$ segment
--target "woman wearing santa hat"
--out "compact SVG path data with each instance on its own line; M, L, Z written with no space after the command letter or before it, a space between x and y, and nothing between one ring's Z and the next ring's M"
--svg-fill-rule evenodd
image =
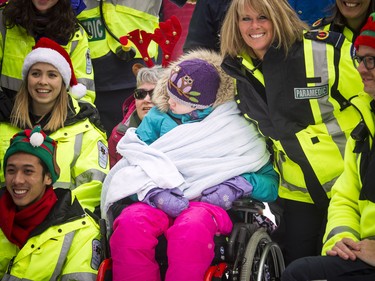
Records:
M102 183L109 169L107 141L104 131L100 129L100 124L97 110L90 103L77 101L70 95L85 95L86 87L77 82L69 55L59 44L47 38L41 38L31 52L26 56L22 70L23 83L15 98L15 102L9 122L0 122L0 137L2 141L0 145L0 160L4 158L4 153L9 144L10 138L21 129L25 129L40 125L42 129L59 143L59 150L57 154L57 162L61 169L60 179L55 183L55 187L67 188L73 190L73 195L78 198L83 207L93 211L99 206ZM0 170L0 183L4 184L4 176Z
M75 71L76 76L81 83L85 85L87 89L87 93L84 97L80 96L75 97L94 103L95 97L94 77L88 43L88 36L83 27L78 22L75 15L79 13L86 7L82 0L51 0L47 1L37 0L18 0L16 1L8 1L6 5L0 12L1 19L0 24L0 58L1 64L1 88L7 94L9 98L13 99L15 94L19 89L22 81L21 72L23 61L32 48L41 37L47 37L55 41L65 49L71 58Z

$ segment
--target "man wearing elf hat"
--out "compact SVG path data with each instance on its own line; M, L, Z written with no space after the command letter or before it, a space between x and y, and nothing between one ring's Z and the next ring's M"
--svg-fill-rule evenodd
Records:
M4 157L3 168L5 174L6 188L0 195L0 280L96 280L97 270L101 260L100 233L98 226L92 218L86 214L76 198L72 198L71 191L67 189L53 189L53 185L59 177L59 169L55 157L57 147L55 141L48 136L37 126L33 130L27 129L14 135Z
M375 146L373 142L375 130L375 12L368 19L354 43L356 54L353 59L355 65L362 78L365 93L360 93L350 101L362 117L362 120L352 132L346 147L344 171L332 188L332 197L328 211L328 219L325 236L323 240L324 244L322 252L323 256L302 258L290 264L284 272L282 277L282 281L307 280L362 281L375 280L375 183L374 179L375 171Z
M69 55L59 44L48 38L44 37L39 39L34 48L25 58L22 70L23 82L15 98L9 122L0 122L0 149L0 163L3 159L5 151L9 145L10 138L18 131L40 125L43 131L60 144L56 159L61 171L59 179L53 186L70 189L77 198L82 206L92 211L99 208L102 183L109 169L106 134L101 128L99 115L97 110L92 104L72 98L72 94L77 96L85 93L85 87L77 82ZM0 185L4 184L4 176L0 169Z

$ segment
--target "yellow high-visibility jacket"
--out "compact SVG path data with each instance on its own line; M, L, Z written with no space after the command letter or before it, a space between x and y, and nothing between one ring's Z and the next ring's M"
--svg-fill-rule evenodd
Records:
M350 101L361 111L368 133L363 140L363 143L352 138L348 139L346 149L343 174L338 179L332 189L332 196L328 211L328 219L322 253L326 255L326 251L332 249L336 242L344 238L350 238L356 241L362 240L367 238L374 239L375 235L375 226L374 222L375 212L375 200L365 195L363 187L365 172L366 174L369 162L365 163L363 162L371 160L365 156L371 155L371 151L373 144L373 139L375 131L375 116L370 106L370 102L375 103L367 94L364 93L354 98ZM373 177L373 173L368 174ZM370 192L374 194L374 189Z
M102 184L109 169L107 141L105 133L97 128L90 120L90 116L94 116L94 107L85 102L79 103L76 99L70 98L74 112L69 111L69 115L64 127L50 134L50 137L58 142L58 146L56 160L60 168L60 176L54 186L72 190L74 196L78 198L82 206L92 211L100 205ZM3 162L5 151L9 146L11 137L22 129L12 126L10 123L0 122L0 162ZM2 186L4 186L4 178L3 169L0 169L0 181Z
M322 18L320 19L319 19L311 25L311 28L314 29L319 29L328 31L332 31L342 33L346 38L348 40L351 42L353 42L354 36L354 34L352 30L346 26L339 26L326 18Z
M363 85L360 77L352 62L351 55L352 45L342 34L331 32L307 32L302 41L294 44L286 59L284 51L273 47L269 49L260 65L253 64L251 58L245 55L237 58L226 58L222 65L225 71L236 79L237 92L236 97L239 108L247 119L256 123L261 133L272 140L274 152L274 167L280 174L279 197L307 203L314 203L327 208L332 186L343 170L343 161L345 149L345 144L351 132L361 118L359 113L348 101L352 96L356 95L363 90Z
M40 281L55 280L65 280L96 281L98 267L101 261L100 229L95 220L85 213L77 200L72 200L70 191L62 189L55 189L58 200L45 221L34 230L25 245L20 249L8 240L0 228L0 277L9 280L36 280Z
M1 23L0 25L0 51L1 87L8 91L12 91L15 93L20 89L22 82L22 67L25 58L35 44L35 40L32 36L28 35L25 29L19 26L15 26L7 30ZM74 70L75 75L79 83L85 85L87 89L87 94L81 99L92 103L94 105L95 97L94 73L93 71L89 47L87 34L81 25L68 45L62 46L70 56ZM0 20L2 20L2 11L0 11Z
M162 0L145 1L133 0L103 0L103 14L105 22L112 33L118 38L126 35L133 30L138 29L151 33L158 27L159 21L159 13ZM105 28L100 12L100 1L94 0L85 0L86 9L80 13L77 17L86 28L90 34L89 43L92 59L103 57L111 51L115 53L120 44L111 36ZM152 41L148 48L151 59L157 55L158 47L156 43ZM138 50L135 58L142 58Z

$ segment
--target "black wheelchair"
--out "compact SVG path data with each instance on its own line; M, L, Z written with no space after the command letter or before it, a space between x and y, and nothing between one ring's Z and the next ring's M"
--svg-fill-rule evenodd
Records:
M219 236L215 237L215 257L211 265L206 272L203 281L276 281L281 279L281 275L285 267L283 256L280 248L277 243L272 241L266 228L261 226L255 221L255 216L266 207L262 202L247 198L243 198L234 202L232 208L228 211L233 221L233 230L229 236ZM97 281L112 281L112 261L111 261L106 230L107 228L105 220L101 220L103 259L98 272ZM166 243L164 236L161 236L156 251L156 259L159 264L162 277L164 277L167 268Z

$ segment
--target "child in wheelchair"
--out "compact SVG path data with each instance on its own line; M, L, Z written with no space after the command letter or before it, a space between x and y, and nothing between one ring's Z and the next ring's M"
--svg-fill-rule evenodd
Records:
M176 62L170 65L154 90L153 101L156 106L151 109L137 129L131 127L117 145L117 150L123 157L111 170L104 183L102 194L102 216L107 219L111 205L124 198L132 198L134 202L122 210L119 216L113 221L113 231L110 241L114 280L161 280L158 264L155 259L155 249L158 243L158 237L164 235L167 242L168 267L165 280L179 280L202 281L206 272L214 256L214 235L229 235L233 225L227 211L232 208L232 202L241 197L249 196L262 201L274 201L277 196L278 176L273 169L264 138L259 134L255 125L248 122L241 116L233 99L234 91L232 79L223 72L220 67L221 57L216 53L200 50L184 55Z

